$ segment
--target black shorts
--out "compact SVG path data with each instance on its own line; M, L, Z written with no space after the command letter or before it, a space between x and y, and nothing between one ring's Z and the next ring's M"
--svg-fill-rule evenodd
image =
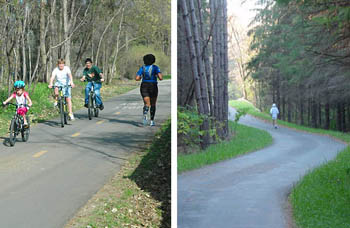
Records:
M143 97L151 97L149 98L157 97L158 95L158 87L156 83L146 82L142 82L141 85L140 90L142 98Z

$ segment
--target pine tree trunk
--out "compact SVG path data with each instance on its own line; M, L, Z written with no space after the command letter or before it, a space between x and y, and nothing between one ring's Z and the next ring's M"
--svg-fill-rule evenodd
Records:
M337 129L338 131L342 131L342 118L341 105L339 102L337 105Z
M189 46L189 50L191 58L191 65L195 86L195 93L197 104L198 111L200 115L205 114L205 113L204 105L208 105L208 103L204 104L203 105L203 100L201 94L201 83L198 70L198 65L196 51L194 42L192 34L191 27L188 10L187 9L186 0L181 0L181 5L185 26L185 28L187 40ZM205 141L204 140L206 140L206 138L202 141L202 148L208 145L209 142ZM205 128L209 126L207 125L203 125L203 130L210 130Z
M202 148L206 148L208 146L210 142L209 131L209 122L208 115L209 117L208 96L207 85L204 64L203 59L201 55L201 50L202 52L198 25L197 18L195 12L194 0L189 0L189 4L191 15L192 23L193 37L197 60L198 67L198 71L200 83L201 92L201 96L203 108L204 119L203 123L201 127L205 132L202 139Z
M199 15L200 25L200 30L202 45L203 48L202 53L202 57L204 58L205 72L207 84L208 92L208 96L210 112L210 116L213 116L213 111L212 88L210 66L210 62L208 53L207 48L209 47L205 46L204 48L204 45L206 45L204 37L204 29L203 18L202 9L201 0L197 0L198 11Z
M300 118L299 116L300 120L300 124L303 125L304 125L304 104L302 98L300 98Z
M224 130L225 136L226 138L229 134L228 117L228 77L229 73L228 64L228 35L227 26L228 28L227 21L228 21L227 14L227 0L223 0L223 10L224 18L223 16L224 26L224 30L223 28L224 34L224 109L223 114L224 126Z
M330 107L328 101L327 102L325 106L325 129L327 129L327 131L330 127Z

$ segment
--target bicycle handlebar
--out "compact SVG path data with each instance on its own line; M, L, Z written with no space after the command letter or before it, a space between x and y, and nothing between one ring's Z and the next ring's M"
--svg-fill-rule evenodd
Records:
M61 86L54 86L53 84L52 89L57 88L71 87L73 87L71 85Z
M6 107L8 105L12 105L16 107L17 108L20 106L29 107L27 104L23 104L19 105L14 103L8 102L10 103L2 104L3 107Z

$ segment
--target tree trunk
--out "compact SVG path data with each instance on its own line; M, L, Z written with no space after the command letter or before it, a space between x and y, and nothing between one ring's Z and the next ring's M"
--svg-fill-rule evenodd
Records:
M203 104L203 100L201 94L201 82L199 76L197 59L195 46L192 34L191 27L188 10L187 9L186 0L181 0L181 5L185 26L185 28L187 40L188 43L190 48L189 50L191 58L191 64L193 77L195 81L195 92L197 104L198 111L200 115L205 113L204 105L209 105L207 104ZM202 148L208 145L209 142L203 140L202 144ZM203 125L204 130L210 130L208 129L204 129L209 126L207 125ZM192 1L194 0L189 0Z
M44 77L41 79L45 82L46 82L47 76L47 59L46 48L45 25L45 12L46 2L45 0L41 0L40 5L41 5L40 10L40 48L41 62L42 76Z
M227 0L223 0L223 13L224 17L223 18L224 26L223 30L224 34L224 106L223 117L225 129L224 127L225 138L229 135L228 116L228 76L229 72L228 65L228 40L227 21L228 21L227 14Z
M328 100L325 106L325 129L327 129L327 131L330 127L330 106L328 102Z
M205 43L204 34L204 29L202 9L201 0L197 0L198 12L199 12L200 28L200 33L202 44L203 49L200 57L203 58L204 58L205 72L207 84L208 92L208 96L210 112L210 115L213 116L213 109L212 90L211 76L210 67L210 63L209 56L207 51L207 47Z
M195 12L194 0L189 0L190 10L191 14L192 22L193 37L196 54L197 59L199 79L200 81L201 95L203 107L204 121L202 126L201 126L205 133L203 137L202 144L202 148L206 148L209 144L210 143L209 130L209 122L208 118L209 114L208 99L207 84L206 80L204 64L203 59L201 56L201 45L197 20Z
M341 105L339 102L337 105L337 129L338 131L342 131L342 110Z
M322 127L322 104L320 103L318 103L318 115L319 123L318 124L321 129Z
M70 59L71 47L71 43L69 37L70 24L68 18L68 4L67 0L63 0L63 19L64 37L65 42L64 46L65 52L64 57L66 64L66 65L70 66Z
M288 105L287 103L287 121L290 122L291 122L292 117L291 116L292 110L292 106L290 98L287 100Z

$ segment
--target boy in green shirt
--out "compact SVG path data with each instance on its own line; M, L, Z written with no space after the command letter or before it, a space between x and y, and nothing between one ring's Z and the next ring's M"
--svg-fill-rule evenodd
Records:
M102 82L104 81L103 73L102 72L97 66L93 65L92 64L92 60L88 57L85 61L86 67L83 71L83 76L80 81L84 81L87 80L88 82L85 89L85 107L88 107L88 98L92 85L94 85L94 90L96 97L96 103L97 107L101 110L105 109L104 108L100 94L100 90L102 86Z

